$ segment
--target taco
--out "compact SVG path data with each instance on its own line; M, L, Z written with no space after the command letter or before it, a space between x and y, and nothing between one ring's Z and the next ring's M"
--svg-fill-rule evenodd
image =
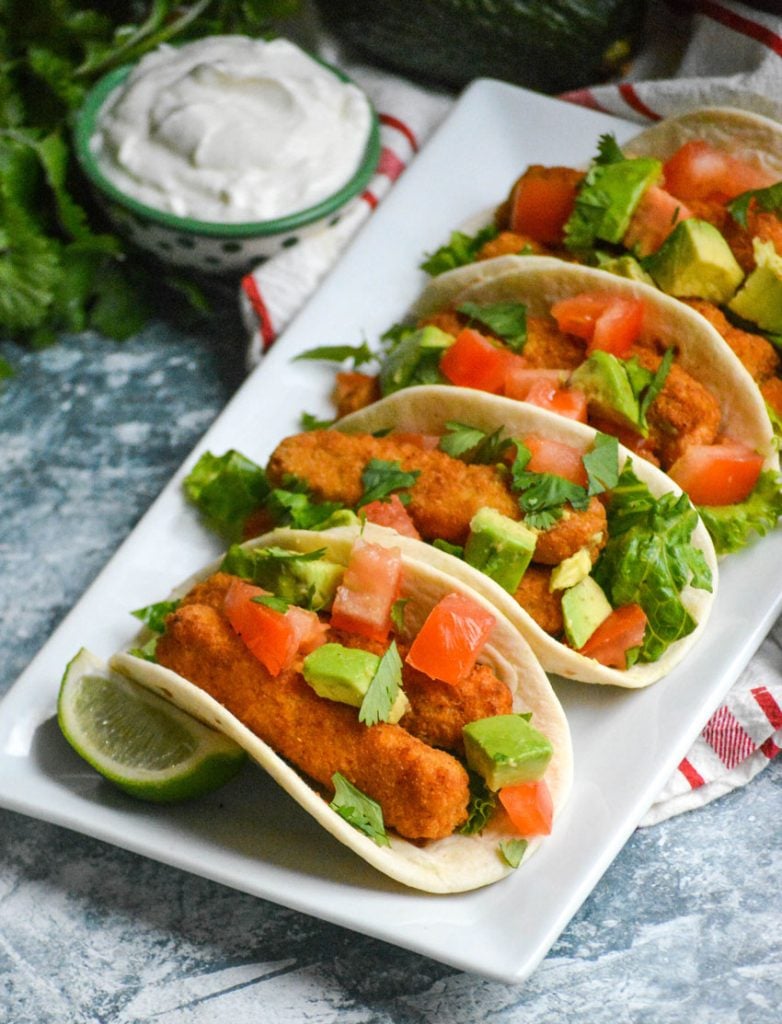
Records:
M397 535L383 529L364 537L354 528L339 528L327 533L283 529L230 549L225 558L183 584L162 607L166 614L161 623L158 605L145 616L160 632L140 636L140 646L114 656L111 665L233 739L333 836L386 875L406 885L438 894L470 890L502 879L538 846L568 797L572 775L570 735L563 711L542 668L513 624L488 598L431 562L429 550L418 541L399 548Z
M622 443L669 474L701 509L721 554L733 551L774 527L782 510L776 444L765 404L749 373L711 325L688 306L644 284L550 257L506 256L452 270L432 280L413 308L409 325L389 335L374 382L377 396L417 385L436 382L485 391L539 405L617 436ZM340 411L356 410L355 387L350 402L341 401Z
M239 503L246 536L280 523L320 529L345 520L394 529L402 549L428 542L427 561L488 597L522 631L546 670L582 682L643 687L664 676L691 648L703 630L717 590L716 558L709 535L686 496L657 468L620 446L615 438L531 405L467 389L427 386L400 391L338 422L335 429L318 429L283 439L257 474L256 493L266 492L249 518L246 503ZM236 490L236 452L220 456L204 455L187 481L188 495L208 515L212 496Z
M712 324L744 364L763 394L778 430L782 430L782 368L777 350L782 328L782 125L759 115L729 108L706 108L660 121L619 147L611 135L601 137L598 154L588 168L529 166L513 185L507 199L495 211L492 219L473 235L456 232L451 243L430 256L423 266L433 275L465 263L519 253L545 255L588 264L649 284L691 305Z

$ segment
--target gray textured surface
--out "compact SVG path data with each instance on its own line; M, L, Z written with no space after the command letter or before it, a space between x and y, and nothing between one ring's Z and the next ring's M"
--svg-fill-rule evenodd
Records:
M762 1024L779 1021L782 1002L782 765L779 758L747 787L699 811L635 834L533 976L520 988L486 981L41 822L0 810L0 1021L18 1024L162 1022L166 1024L213 1022L280 1024L387 1024L541 1024L568 1020L597 1024ZM20 372L0 390L0 629L4 656L0 670L0 694L6 691L70 606L75 602L227 400L241 375L241 342L229 324L218 341L156 325L120 347L90 336L74 338L44 353L28 354L0 345Z

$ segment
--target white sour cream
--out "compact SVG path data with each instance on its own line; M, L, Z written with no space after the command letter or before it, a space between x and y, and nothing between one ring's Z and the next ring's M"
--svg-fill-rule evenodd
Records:
M371 129L372 115L368 100L356 86L346 83L286 39L263 41L240 36L213 36L179 47L164 46L144 57L124 83L110 95L101 109L91 147L104 176L125 194L157 210L204 221L234 223L273 219L302 211L327 198L346 185L360 165Z

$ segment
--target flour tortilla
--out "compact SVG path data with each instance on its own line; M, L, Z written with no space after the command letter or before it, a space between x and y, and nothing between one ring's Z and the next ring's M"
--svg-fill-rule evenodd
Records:
M507 436L539 435L585 449L592 447L596 434L592 428L529 404L464 388L434 385L404 389L337 422L336 427L348 433L372 433L393 428L406 432L442 434L448 421L458 421L488 432L502 428ZM691 539L702 551L714 577L712 593L687 586L680 597L697 624L692 633L670 645L658 661L635 665L625 671L608 667L569 648L546 633L508 593L491 579L461 560L438 549L431 549L428 559L431 565L458 577L501 609L525 637L546 671L581 682L633 688L645 687L666 675L690 651L702 633L715 599L718 578L717 561L712 541L700 518ZM629 458L636 475L656 497L669 492L681 494L681 490L661 470L619 445L620 466ZM407 540L400 537L398 543L405 551Z
M701 140L782 179L782 125L775 120L740 109L725 107L711 107L698 109L665 119L649 127L622 145L622 152L631 157L652 157L665 161L687 142Z
M677 361L686 371L707 387L718 400L722 411L721 433L746 444L763 455L765 468L779 469L779 456L774 443L773 430L763 398L753 378L717 331L698 313L685 304L648 285L617 276L598 269L567 263L554 257L509 255L461 267L438 276L427 286L412 310L412 317L418 319L469 301L482 305L511 301L524 303L530 315L546 315L555 301L585 292L598 292L641 299L646 303L642 338L655 338L678 349Z
M499 840L512 837L500 815L480 835L466 836L458 834L418 846L389 832L390 847L380 847L338 815L304 777L210 695L171 670L123 652L111 658L111 667L129 676L202 721L232 738L333 836L387 876L407 886L433 893L452 893L474 889L495 882L513 872L498 850ZM436 602L453 591L465 592L490 610L498 621L479 659L490 667L512 692L514 712L531 712L533 725L550 739L555 752L544 775L552 796L556 818L568 797L572 782L572 745L565 715L548 679L531 649L514 625L485 594L473 592L466 582L431 561L431 550L420 541L403 545L404 579L402 597L409 599L404 618L414 634ZM249 542L244 547L278 546L303 552L326 548L328 558L346 564L354 541L359 535L357 528L344 527L325 532L280 529ZM367 529L362 536L387 547L401 547L398 535L387 529ZM190 578L171 595L172 599L184 596L194 584L218 570L219 561ZM542 841L537 839L530 841L521 866Z

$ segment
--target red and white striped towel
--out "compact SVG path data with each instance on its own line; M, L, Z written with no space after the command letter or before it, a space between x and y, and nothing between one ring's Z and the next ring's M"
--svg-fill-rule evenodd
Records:
M632 80L570 92L564 99L645 123L698 105L727 105L751 109L782 121L782 1L777 15L729 0L697 0L693 3L652 1L645 49L634 65ZM343 249L454 102L450 96L426 90L400 78L352 63L327 39L320 48L322 57L344 68L366 91L380 113L382 152L376 174L361 199L336 225L269 260L243 279L240 300L250 339L247 365L254 366L335 263ZM647 826L704 804L750 781L782 748L782 620L779 621L640 823Z

